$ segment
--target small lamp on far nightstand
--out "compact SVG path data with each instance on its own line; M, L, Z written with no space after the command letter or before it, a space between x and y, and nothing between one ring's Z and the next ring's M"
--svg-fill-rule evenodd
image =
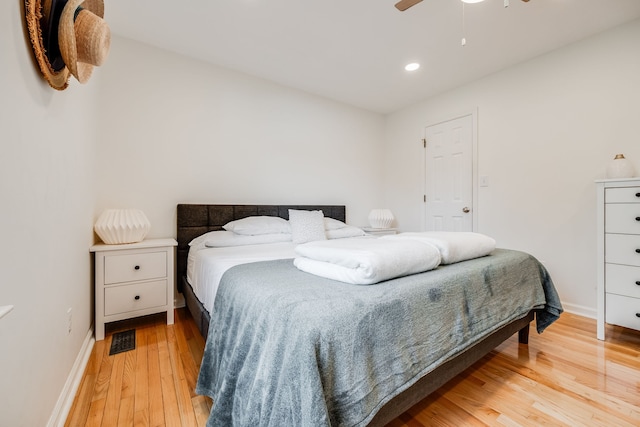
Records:
M606 178L610 179L631 178L635 176L635 171L632 163L622 154L617 154L614 159L607 164L606 171Z
M394 220L394 216L392 212L388 209L373 209L370 213L368 217L369 223L372 228L381 229L391 228L391 226Z
M142 241L149 231L151 227L149 220L141 210L135 209L108 209L101 214L94 226L95 231L105 244L119 244L136 243Z

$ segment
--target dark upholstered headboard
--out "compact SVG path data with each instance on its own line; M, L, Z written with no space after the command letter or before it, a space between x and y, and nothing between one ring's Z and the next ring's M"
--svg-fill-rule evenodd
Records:
M288 220L288 209L309 210L322 210L325 217L329 217L346 222L346 208L342 205L241 205L219 204L212 205L204 204L177 204L177 239L178 243L177 254L177 283L181 283L181 279L186 273L189 242L196 237L210 231L222 230L222 226L231 221L251 216L277 216Z

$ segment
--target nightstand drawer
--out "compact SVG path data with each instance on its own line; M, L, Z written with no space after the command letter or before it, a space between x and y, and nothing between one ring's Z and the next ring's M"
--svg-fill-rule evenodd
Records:
M605 191L605 203L640 203L640 187L628 187L624 188L607 188Z
M146 309L158 306L163 306L167 304L167 280L158 280L149 282L107 287L104 291L104 315L106 316L123 313Z
M605 278L607 286L607 292L619 295L640 298L640 267L612 264L606 264Z
M634 329L640 330L640 317L637 316L640 314L640 299L606 293L606 322L609 323Z
M110 284L152 279L157 278L162 278L167 276L167 256L165 251L161 252L157 252L130 254L112 255L105 256L104 284Z
M605 232L610 233L635 234L640 234L640 204L630 203L625 204L607 204L605 210Z
M612 234L605 234L605 262L610 263L639 266L640 266L640 235Z

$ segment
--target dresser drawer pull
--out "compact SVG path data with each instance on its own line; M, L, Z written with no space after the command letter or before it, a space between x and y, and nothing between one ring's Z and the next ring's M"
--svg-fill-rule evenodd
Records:
M635 252L640 254L640 247L639 249L635 249Z
M640 313L636 313L636 317L639 317L640 319Z
M640 286L640 281L636 281L635 284L639 286Z
M135 265L137 266L134 266L135 271L136 270L140 270L140 266L139 265Z
M136 300L140 300L140 295L137 295L133 298Z
M635 218L636 221L640 221L640 216L638 217Z
M640 198L640 192L638 193L636 193L635 196Z

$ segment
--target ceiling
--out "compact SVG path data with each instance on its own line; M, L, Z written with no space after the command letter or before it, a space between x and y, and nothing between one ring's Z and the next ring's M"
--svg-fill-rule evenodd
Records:
M287 86L383 114L392 112L440 93L602 31L640 17L640 0L532 0L527 3L511 0L508 9L503 6L504 0L487 0L481 3L464 5L458 0L425 0L404 12L394 9L395 0L123 0L105 2L105 18L114 34L132 39ZM408 62L421 62L421 68L412 74L403 69ZM466 39L466 46L460 45L463 35Z

